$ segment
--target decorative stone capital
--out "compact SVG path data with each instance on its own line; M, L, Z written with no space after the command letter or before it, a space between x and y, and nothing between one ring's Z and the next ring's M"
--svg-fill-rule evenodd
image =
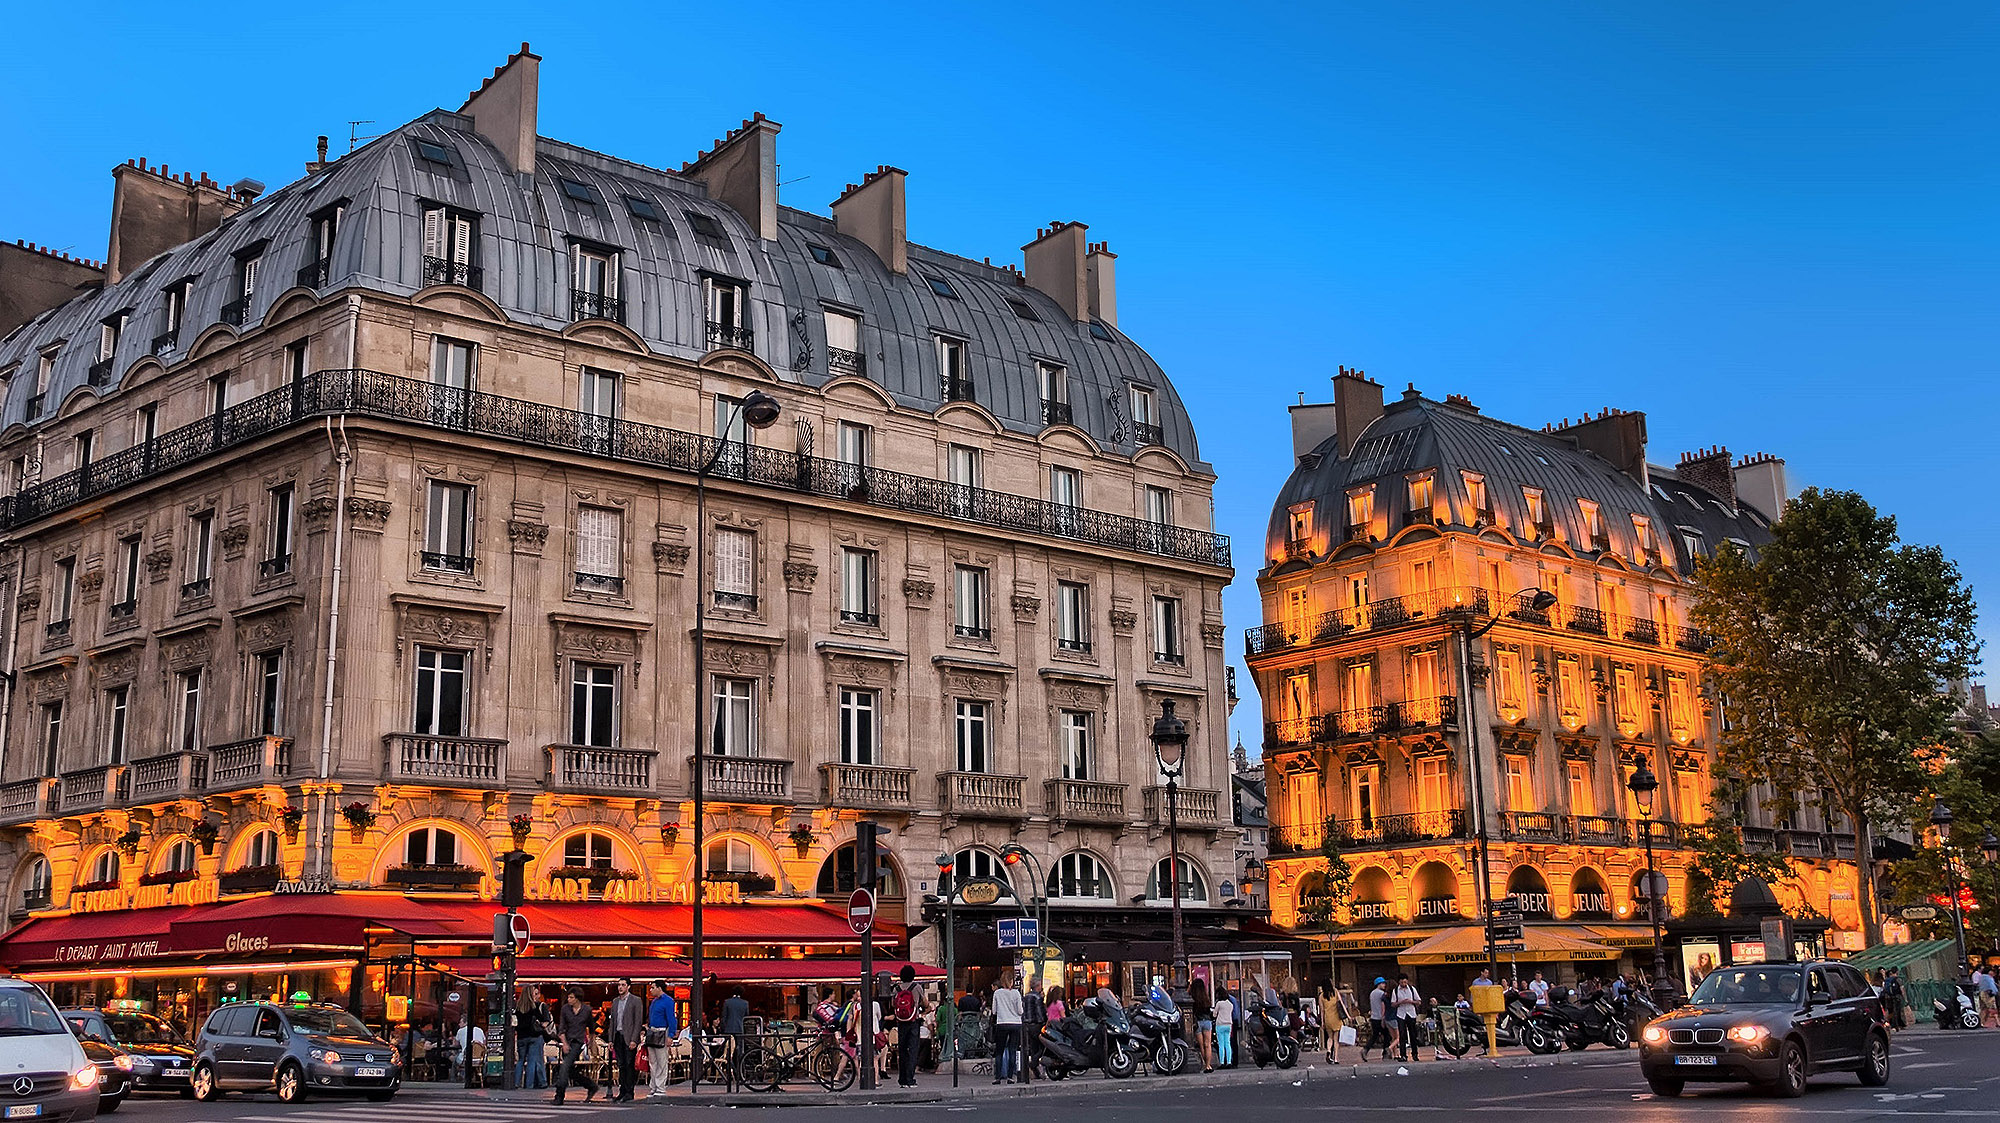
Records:
M510 519L504 525L514 552L539 557L543 552L550 530L548 524L518 519Z
M240 556L250 536L250 527L246 524L237 524L224 528L219 534L217 540L222 548L225 558L235 558Z
M691 553L690 547L682 542L659 540L652 543L652 553L657 572L677 574L683 573Z
M788 588L791 592L808 593L812 591L819 572L818 567L812 563L795 560L789 560L784 563L782 571Z
M152 580L157 581L163 579L172 563L174 555L172 549L164 546L147 553L142 559Z
M320 496L304 503L300 509L305 529L309 534L322 532L326 529L336 505L334 498Z
M347 514L356 530L380 533L384 529L392 511L392 504L388 501L350 497L347 501Z
M1038 614L1041 606L1041 599L1034 595L1023 593L1017 593L1012 596L1011 604L1017 621L1028 623L1033 621Z
M1137 613L1128 609L1112 609L1109 614L1109 621L1115 633L1121 635L1130 635L1135 629L1139 619Z
M1202 625L1201 630L1205 648L1219 650L1223 648L1226 640L1226 629L1221 623L1211 623Z
M902 584L902 591L913 606L928 607L935 594L935 583L929 580L906 578Z
M102 570L89 570L78 577L78 587L86 596L96 593L104 585L105 576Z

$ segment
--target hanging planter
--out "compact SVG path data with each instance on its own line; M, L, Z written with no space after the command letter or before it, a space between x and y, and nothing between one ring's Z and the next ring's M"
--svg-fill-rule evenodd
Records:
M527 841L533 829L532 817L526 813L513 815L509 821L510 832L514 844L517 848Z
M199 843L205 856L212 856L220 833L218 825L211 821L204 819L196 822L190 829L190 836Z
M294 839L300 830L306 813L303 808L288 805L278 809L278 818L287 834Z
M669 822L661 826L660 831L661 838L666 847L671 850L677 846L680 832L680 825L676 822Z
M806 856L816 837L809 825L801 824L794 827L788 835L796 850L797 856L801 858Z
M358 843L362 840L366 830L377 823L378 814L363 802L355 801L344 806L341 810L341 814L350 827L353 840Z
M143 835L137 827L130 827L114 841L116 846L128 859L135 856Z

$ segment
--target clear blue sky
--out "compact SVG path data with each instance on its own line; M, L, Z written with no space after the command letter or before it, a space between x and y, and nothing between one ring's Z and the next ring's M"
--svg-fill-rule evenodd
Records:
M116 7L82 3L17 9L0 101L0 234L103 255L112 165L130 157L276 185L297 177L318 132L343 145L350 118L392 125L462 98L524 39L543 57L542 133L635 160L674 167L754 110L778 120L785 202L821 212L844 184L885 161L908 169L912 239L1005 262L1050 218L1083 220L1120 255L1120 324L1157 356L1194 410L1204 453L1222 472L1216 506L1244 567L1228 599L1232 661L1259 612L1252 580L1271 497L1290 467L1285 408L1301 390L1324 399L1337 364L1359 366L1390 387L1465 393L1492 414L1533 426L1607 405L1647 411L1656 462L1709 443L1785 456L1794 484L1858 489L1899 518L1906 538L1943 544L1980 593L2000 585L1993 498L2000 319L2000 158L1994 149L2000 9L1990 4L946 5L618 5ZM1254 748L1258 704L1246 681L1236 725Z

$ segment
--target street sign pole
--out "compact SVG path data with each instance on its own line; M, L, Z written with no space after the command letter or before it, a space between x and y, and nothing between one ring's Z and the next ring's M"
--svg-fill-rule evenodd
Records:
M860 955L861 990L857 1006L859 1050L860 1086L863 1091L875 1089L874 1041L877 1027L874 1023L873 969L874 892L876 885L876 869L877 823L864 819L857 823L856 845L857 895L867 894L869 908L866 927L860 931L862 943ZM850 921L854 906L850 903Z

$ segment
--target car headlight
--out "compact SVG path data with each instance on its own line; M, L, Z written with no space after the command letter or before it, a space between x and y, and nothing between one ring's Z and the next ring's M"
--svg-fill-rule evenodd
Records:
M1657 1044L1665 1041L1668 1037L1667 1030L1661 1027L1649 1025L1642 1030L1642 1040L1650 1044Z
M1730 1028L1728 1036L1732 1039L1738 1041L1752 1043L1760 1041L1769 1036L1769 1031L1765 1026L1750 1024L1737 1026Z
M315 1061L327 1064L336 1064L341 1062L341 1056L337 1051L329 1049L325 1050L317 1049L310 1049L309 1057Z
M114 1058L114 1064L118 1069L129 1072L134 1068L134 1059L128 1054L122 1054Z
M100 1076L98 1067L93 1063L87 1063L72 1074L70 1081L70 1091L81 1091L94 1089L98 1083Z

